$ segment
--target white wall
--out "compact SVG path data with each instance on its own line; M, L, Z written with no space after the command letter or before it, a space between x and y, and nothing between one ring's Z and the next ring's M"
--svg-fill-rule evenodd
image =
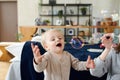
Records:
M18 26L34 26L35 24L34 20L35 20L36 17L38 17L38 12L39 14L38 7L38 1L40 0L20 0L16 1L18 2ZM65 1L69 3L76 3L76 1L80 1L82 3L92 3L93 5L93 16L95 17L99 17L103 16L101 14L101 10L110 10L110 11L114 10L118 10L120 9L120 6L119 9L118 8L118 6L120 2L119 0L58 0L55 2L60 3L64 3ZM43 3L47 3L50 1L48 0L43 0Z
M1 1L18 1L16 0L0 0Z
M118 8L119 3L117 2L120 0L58 0L55 2L59 3L75 3L79 2L84 3L92 3L93 5L93 16L98 17L101 15L101 10L106 10L111 11L115 10L115 12ZM48 0L43 0L43 3L47 3L50 1ZM66 1L67 2L65 2L65 1Z
M34 21L35 19L38 15L38 0L19 0L17 1L18 3L18 26L33 26L35 24Z
M119 27L120 25L120 7L119 3L120 5L120 0L118 1L119 9L118 7L119 13Z

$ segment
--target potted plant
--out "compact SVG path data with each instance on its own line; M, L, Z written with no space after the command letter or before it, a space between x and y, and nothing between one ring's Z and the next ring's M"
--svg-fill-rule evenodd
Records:
M21 39L22 37L23 39L23 35L21 33L17 33L16 37L16 41L19 42Z
M86 15L87 9L86 7L83 7L79 10L81 10L82 15Z
M47 19L43 21L43 25L50 25L50 20Z
M56 25L62 25L63 23L62 19L63 15L63 10L59 10L57 16L58 14L59 20L56 20Z
M63 17L63 10L59 10L58 13L58 17L61 18Z

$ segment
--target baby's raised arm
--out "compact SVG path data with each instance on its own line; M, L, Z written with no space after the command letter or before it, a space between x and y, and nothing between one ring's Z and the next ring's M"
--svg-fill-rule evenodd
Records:
M36 64L40 63L42 60L43 55L41 55L40 50L36 44L35 46L32 42L31 45L31 46L33 53L34 59Z

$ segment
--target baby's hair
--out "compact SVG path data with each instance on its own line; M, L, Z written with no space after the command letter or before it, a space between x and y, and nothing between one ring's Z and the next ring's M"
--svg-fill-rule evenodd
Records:
M46 42L44 42L48 39L47 38L46 36L51 34L48 33L56 31L60 33L62 36L63 34L60 30L56 29L50 29L48 30L41 35L41 46L42 44L43 48L46 48L44 47Z

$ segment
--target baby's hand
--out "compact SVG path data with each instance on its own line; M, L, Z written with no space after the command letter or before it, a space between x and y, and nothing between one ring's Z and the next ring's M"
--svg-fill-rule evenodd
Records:
M33 45L33 43L31 43L31 47L33 52L34 60L35 58L35 63L37 63L37 64L41 62L42 60L43 55L41 55L40 50L37 45Z
M92 60L90 56L89 55L87 61L86 66L89 70L90 67L91 69L95 68L95 64L93 60Z

